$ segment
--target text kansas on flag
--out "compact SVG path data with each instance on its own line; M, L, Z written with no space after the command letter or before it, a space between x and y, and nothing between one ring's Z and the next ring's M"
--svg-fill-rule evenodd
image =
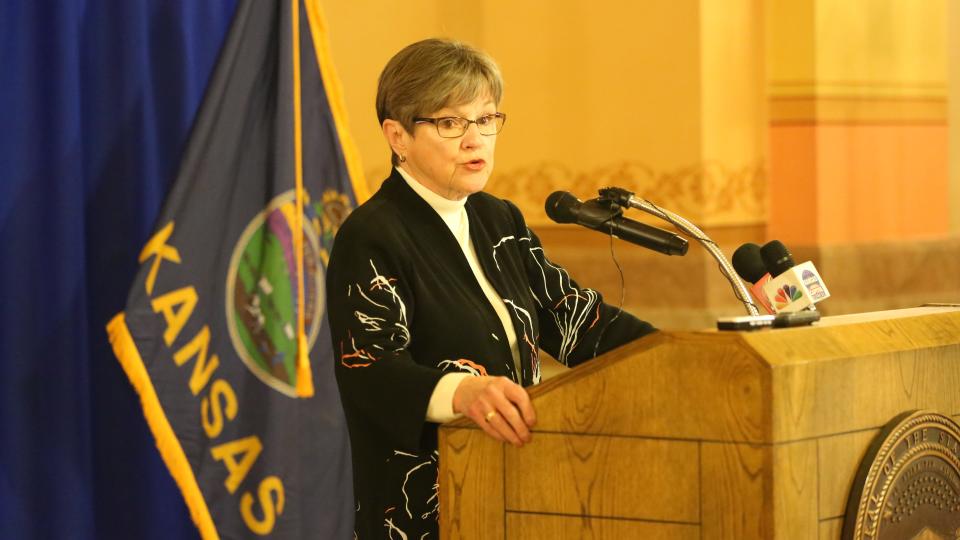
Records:
M352 538L353 502L348 438L333 374L332 352L325 314L324 270L335 232L358 198L366 197L356 155L347 136L343 108L327 49L324 23L315 0L241 0L194 126L177 177L152 235L139 255L141 266L124 310L106 327L115 352L141 398L144 411L163 458L179 486L203 537Z

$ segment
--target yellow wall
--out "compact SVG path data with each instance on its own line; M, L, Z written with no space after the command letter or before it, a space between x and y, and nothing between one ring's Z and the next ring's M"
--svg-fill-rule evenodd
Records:
M786 0L771 3L768 39L771 123L771 235L804 246L946 237L950 229L947 134L948 89L947 0L904 2L897 0Z
M373 107L378 72L393 53L415 40L437 35L462 39L490 52L500 62L507 84L502 107L510 118L499 140L497 162L489 191L517 200L533 224L545 223L541 203L552 190L569 189L586 198L608 183L627 187L708 227L771 222L771 234L806 243L880 240L903 237L931 237L960 228L959 173L947 174L948 65L947 0L663 0L586 3L579 0L540 1L484 0L465 5L441 0L322 2L330 28L332 53L344 87L352 131L360 149L368 182L375 189L390 167ZM884 200L887 219L873 234L858 227L871 211L864 195ZM892 162L873 159L878 151L899 153L903 158ZM815 180L810 201L798 201L795 194ZM922 184L927 198L913 199L904 191ZM770 164L768 147L780 149L776 163ZM908 126L899 132L875 128L883 126ZM795 148L786 143L799 137L806 142ZM819 209L812 223L810 208ZM797 135L799 125L811 128Z
M950 68L949 80L950 89L949 93L950 159L950 188L949 192L951 223L950 228L953 235L960 237L960 2L952 1L948 9L949 49L950 53L949 58Z
M377 79L382 68L393 54L409 43L434 34L441 26L437 0L411 0L403 2L388 2L369 0L342 1L338 0L320 0L327 21L331 52L335 67L343 88L351 132L361 155L366 179L374 191L389 166L389 151L381 133L376 117L375 102Z
M465 40L489 52L500 63L507 84L502 110L508 114L508 124L498 140L497 164L488 190L518 201L531 223L544 224L543 201L554 190L566 188L585 198L594 196L597 188L611 184L627 187L703 224L755 223L764 221L765 106L763 80L762 13L759 0L670 0L587 3L577 0L529 2L486 0L468 5L423 0L406 3L324 1L333 55L345 90L353 132L363 157L367 179L374 188L388 171L388 153L378 128L373 107L377 74L390 56L409 42L436 35Z
M960 301L955 273L943 271L913 288L911 278L920 268L951 268L960 238L960 57L960 18L959 0L664 0L584 2L580 0L480 0L467 4L445 0L371 1L320 0L329 24L331 47L368 183L375 190L389 170L389 155L373 110L377 76L388 59L403 46L425 37L442 36L464 40L491 53L502 66L507 88L501 108L510 117L498 141L497 162L488 190L518 203L557 261L614 300L620 292L619 275L609 262L609 245L594 233L548 223L541 206L549 192L564 189L588 199L601 185L621 185L702 225L729 255L740 243L780 238L802 259L813 258L835 293L824 312L912 306L923 301ZM712 260L696 245L683 260L625 246L618 254L628 278L626 306L667 328L712 325L713 317L741 312ZM892 273L885 279L866 279L880 267ZM864 305L863 283L875 283Z
M700 25L701 121L702 155L711 160L720 160L730 164L754 163L766 153L767 140L765 135L766 115L765 90L764 20L763 3L759 0L703 0Z
M388 154L380 136L373 107L377 75L390 56L411 42L435 35L463 39L489 52L501 65L507 85L502 109L509 114L508 127L498 142L497 169L513 170L538 162L573 162L586 171L632 156L647 155L650 164L657 167L696 160L699 137L697 2L693 0L646 2L642 9L631 2L605 2L602 9L579 2L521 2L488 0L455 8L443 0L396 3L376 1L339 2L323 1L329 23L333 55L345 88L355 134L370 172L386 171Z

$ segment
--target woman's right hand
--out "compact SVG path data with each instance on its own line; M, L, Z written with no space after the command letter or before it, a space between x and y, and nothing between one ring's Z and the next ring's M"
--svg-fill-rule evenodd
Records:
M536 424L536 415L528 394L524 388L505 377L476 376L478 377L467 377L458 385L453 398L453 412L464 414L492 437L519 447L531 440L530 428Z

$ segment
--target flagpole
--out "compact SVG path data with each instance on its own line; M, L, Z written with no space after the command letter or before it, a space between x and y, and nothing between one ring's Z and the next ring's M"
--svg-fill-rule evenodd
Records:
M310 365L308 343L305 333L304 255L303 242L304 235L303 222L304 193L303 186L301 83L299 16L299 0L291 0L292 49L293 59L293 82L295 162L295 185L294 246L296 265L296 280L297 284L296 315L296 392L298 397L311 397L315 394Z

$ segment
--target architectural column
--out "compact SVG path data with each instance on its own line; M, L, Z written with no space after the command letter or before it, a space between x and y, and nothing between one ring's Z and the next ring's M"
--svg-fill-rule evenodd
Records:
M771 171L771 204L769 235L797 247L942 238L949 232L947 36L946 0L906 2L895 0L780 0L769 2L768 32Z
M770 216L767 237L780 239L793 249L797 261L813 259L834 296L820 307L827 314L845 313L914 306L931 301L960 301L958 240L951 237L951 208L956 212L955 191L949 181L948 65L948 1L903 2L896 0L779 0L769 2L767 51L770 122Z

